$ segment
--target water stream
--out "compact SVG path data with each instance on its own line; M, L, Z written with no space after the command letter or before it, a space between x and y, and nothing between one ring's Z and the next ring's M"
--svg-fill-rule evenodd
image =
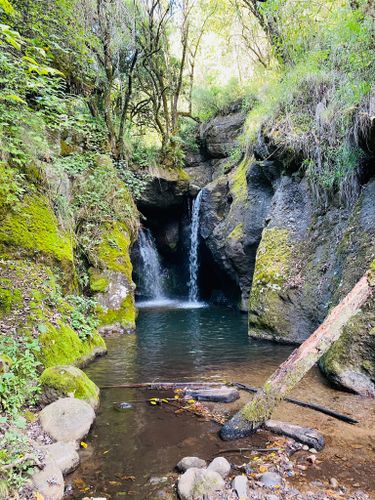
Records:
M217 380L239 381L260 387L278 365L290 354L293 347L253 340L248 337L246 317L233 310L219 307L210 307L198 309L172 308L141 309L137 323L137 334L107 338L108 355L89 366L86 371L98 386L150 381ZM165 393L132 389L113 388L101 390L101 406L91 433L87 440L89 446L81 451L81 467L68 480L75 486L74 498L93 497L115 498L130 497L136 499L158 498L158 487L150 484L150 477L169 475L182 456L199 456L207 460L224 447L218 436L219 427L215 423L201 421L190 415L177 415L169 408L152 407L146 400L154 396L165 397ZM327 445L325 451L318 456L322 463L318 468L311 469L319 480L335 477L340 481L349 481L352 476L364 488L375 490L375 479L369 472L374 455L371 446L375 421L372 402L353 395L337 391L329 387L317 369L313 369L293 393L293 397L312 401L354 416L360 420L360 426L351 426L310 410L283 403L274 415L274 418L317 428L326 435ZM259 436L254 436L247 441L233 442L232 446L263 445ZM131 402L134 408L124 413L114 410L114 402ZM242 401L250 396L244 393ZM221 410L228 411L226 404Z
M189 262L189 281L188 285L189 291L189 302L195 303L199 302L198 278L199 264L199 236L200 214L202 195L203 191L200 191L193 203L191 228Z

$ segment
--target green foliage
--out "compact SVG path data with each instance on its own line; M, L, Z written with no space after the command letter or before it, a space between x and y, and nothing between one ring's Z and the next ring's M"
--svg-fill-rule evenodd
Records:
M9 498L9 491L15 490L19 492L30 478L34 470L33 466L37 463L37 458L27 436L22 432L26 425L25 419L21 417L12 418L0 417L0 498ZM11 464L16 464L11 467L6 467ZM1 468L5 466L5 470ZM1 496L3 492L5 496Z
M357 113L369 116L366 101L375 79L375 57L371 40L374 26L371 16L366 16L360 7L354 10L344 2L336 1L316 12L317 4L312 3L306 8L297 3L274 0L261 6L268 12L272 11L277 20L280 33L279 42L290 59L286 67L258 71L254 87L256 104L249 112L247 123L246 139L248 144L256 141L259 130L263 129L270 135L278 148L304 158L303 166L315 187L325 191L337 190L358 167L362 156L355 138L364 131L356 118Z
M127 163L123 161L118 161L115 165L121 178L135 199L140 198L142 194L147 186L147 183L151 176L145 172L141 170L132 170L127 167ZM143 160L139 160L144 164L140 164L141 167L146 166L146 163L143 163ZM136 160L133 158L134 162Z
M97 303L94 299L76 295L71 295L66 297L67 302L73 307L70 317L70 323L72 327L77 333L79 337L82 341L92 338L98 327L99 323L96 316Z
M234 78L230 79L226 85L221 85L216 83L215 75L214 74L206 81L204 86L197 86L194 90L193 94L194 110L195 115L202 121L207 120L216 114L221 110L234 101L237 100L245 95L245 88L241 87L238 79Z
M37 361L36 354L41 350L37 340L23 336L11 337L0 335L0 357L5 356L12 361L6 364L7 368L2 372L0 372L0 408L2 412L14 414L27 404L31 404L35 403L39 392L39 386L37 382L39 361Z

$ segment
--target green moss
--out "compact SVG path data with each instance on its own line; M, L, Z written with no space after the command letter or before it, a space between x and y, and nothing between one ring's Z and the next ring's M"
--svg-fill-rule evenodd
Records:
M90 288L92 292L97 293L104 292L108 289L109 281L107 277L106 277L96 269L92 267L89 271L90 284Z
M106 269L123 273L127 278L130 284L132 280L132 265L129 251L131 243L130 231L128 229L125 223L116 222L111 225L107 226L101 237L101 241L98 247L98 258Z
M231 183L230 188L232 193L237 200L245 201L247 197L247 189L248 191L247 182L247 174L249 165L249 161L245 159L240 164L235 170L231 178Z
M288 231L284 229L271 228L263 231L261 242L257 252L255 269L249 302L249 335L256 336L259 329L263 338L276 338L281 341L284 336L288 334L290 327L282 298L281 297L284 292L284 286L289 278L292 258L292 248L289 242Z
M19 289L13 287L11 281L5 279L0 281L1 288L0 289L0 313L9 313L11 310L22 302L22 295ZM4 287L5 283L8 282L9 287Z
M20 209L15 212L8 211L0 226L0 250L5 252L7 247L16 247L20 249L26 250L28 254L32 256L36 253L41 253L61 262L73 263L73 248L71 235L65 232L60 231L58 227L57 220L49 204L48 200L45 196L37 195L32 196L28 195L24 199Z
M105 343L102 337L97 333L85 341L80 340L76 332L66 324L60 321L56 327L50 323L45 324L39 337L41 347L41 351L38 355L39 360L45 368L58 365L72 364L76 366L83 366L98 354L104 354L106 350Z
M284 229L271 228L263 231L261 242L256 257L256 265L253 279L253 283L250 300L252 305L264 294L271 292L276 293L280 289L287 279L289 274L289 262L291 254L291 249L288 240L288 231Z
M229 239L240 240L244 237L244 228L242 223L241 223L237 225L229 235L228 237Z
M98 312L98 316L101 326L112 325L118 325L122 329L127 330L135 328L135 322L137 315L134 298L132 293L129 293L123 301L119 309L108 309L100 307Z
M56 366L45 369L42 374L40 380L44 390L53 389L57 397L71 396L85 401L93 407L97 407L99 402L99 388L88 378L86 374L77 367L63 365L61 366Z

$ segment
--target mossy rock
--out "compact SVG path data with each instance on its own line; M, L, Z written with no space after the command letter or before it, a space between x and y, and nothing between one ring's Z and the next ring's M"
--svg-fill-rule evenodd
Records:
M355 392L364 396L375 396L375 385L373 381L375 378L375 339L373 326L375 323L375 298L371 297L366 303L350 321L346 324L340 337L320 360L319 365L324 374L336 385L350 391Z
M38 356L39 360L45 368L60 365L70 364L83 367L97 356L102 355L106 353L106 348L104 340L98 333L94 333L94 335L86 340L81 340L75 331L68 325L60 321L57 326L50 323L42 324L43 328L38 328L41 332L39 338L41 350Z
M50 367L44 370L41 376L40 381L42 385L43 394L41 399L44 404L50 403L61 397L71 396L84 401L91 405L95 410L99 404L99 389L88 377L83 371L76 367L67 365L57 365L59 366Z
M51 263L56 262L60 263L64 270L72 272L73 266L73 240L72 235L59 229L56 217L48 200L45 196L38 194L33 195L26 195L15 211L8 211L0 226L0 252L6 255L9 251L14 255L34 257L38 255Z
M106 226L103 230L97 250L98 267L90 269L90 288L94 292L100 305L98 312L101 332L126 332L135 329L136 310L134 296L134 285L132 279L132 273L133 269L130 257L131 233L126 224L122 222L115 222Z
M288 334L290 327L288 323L288 319L285 315L284 305L282 297L284 291L284 287L289 277L292 258L292 246L289 241L289 234L286 229L270 228L263 231L261 242L257 252L255 269L249 303L249 334L252 336L258 336L271 339L274 338L281 341L284 335Z

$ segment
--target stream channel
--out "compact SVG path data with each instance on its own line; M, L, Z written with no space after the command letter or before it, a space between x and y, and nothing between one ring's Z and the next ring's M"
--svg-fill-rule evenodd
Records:
M136 334L107 338L108 355L90 365L85 371L98 386L151 381L239 381L259 387L279 364L290 354L293 347L253 340L248 337L246 317L232 309L211 306L191 309L184 302L180 308L177 302L165 307L141 308L138 319ZM173 471L177 462L184 456L198 456L208 460L221 449L228 447L218 437L219 426L212 422L203 422L194 416L185 414L177 416L170 407L150 406L146 399L156 396L165 397L169 393L119 388L101 390L101 404L94 427L87 439L88 447L81 450L81 467L66 480L72 484L74 497L133 498L137 499L158 498L162 486L150 484L150 478L165 476ZM374 496L375 482L373 471L375 421L372 402L354 395L334 390L326 382L317 369L312 369L293 393L294 397L318 403L356 417L361 424L352 426L316 412L285 403L275 412L274 418L317 428L326 436L326 448L319 456L320 465L312 467L297 486L303 489L303 482L316 479L327 482L331 476L349 486L359 487ZM121 413L114 408L115 402L130 402L134 408ZM260 442L258 435L229 445L242 446ZM233 406L221 405L220 411L234 411ZM236 406L249 397L245 392ZM263 431L263 440L271 437Z

